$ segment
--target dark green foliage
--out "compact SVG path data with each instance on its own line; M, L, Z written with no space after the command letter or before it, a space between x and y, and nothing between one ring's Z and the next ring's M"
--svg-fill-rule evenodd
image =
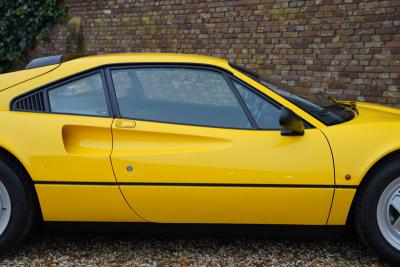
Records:
M20 64L24 61L27 54L36 44L44 39L50 26L66 17L66 11L57 4L57 0L0 0L0 73L8 71L14 66Z

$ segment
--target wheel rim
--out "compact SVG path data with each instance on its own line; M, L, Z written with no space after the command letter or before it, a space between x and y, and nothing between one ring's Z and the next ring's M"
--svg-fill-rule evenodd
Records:
M377 212L377 220L379 228L381 232L384 237L392 246L398 250L400 250L400 177L390 183L385 189L381 195L378 203Z
M4 232L9 222L11 214L11 201L7 190L3 183L0 180L0 235Z

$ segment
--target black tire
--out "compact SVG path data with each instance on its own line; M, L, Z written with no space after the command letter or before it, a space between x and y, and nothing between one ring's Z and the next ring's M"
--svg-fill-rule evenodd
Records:
M357 233L367 246L377 252L380 257L389 262L398 266L400 263L400 250L398 250L387 241L381 231L378 225L377 214L378 203L381 195L389 184L397 178L400 177L400 157L395 157L378 166L369 174L365 183L359 189L354 208L354 222Z
M3 255L9 252L19 244L28 233L32 226L36 209L35 208L36 204L32 186L24 176L24 173L8 162L8 164L3 161L0 161L0 180L3 184L8 192L11 203L11 215L7 226L4 231L0 236L0 255Z

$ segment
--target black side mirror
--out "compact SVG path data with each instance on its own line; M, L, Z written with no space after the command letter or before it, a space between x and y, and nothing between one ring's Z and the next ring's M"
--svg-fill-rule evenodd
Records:
M304 125L302 119L297 116L294 112L287 108L282 106L280 113L279 122L282 129L281 130L281 135L286 136L300 136L304 135Z

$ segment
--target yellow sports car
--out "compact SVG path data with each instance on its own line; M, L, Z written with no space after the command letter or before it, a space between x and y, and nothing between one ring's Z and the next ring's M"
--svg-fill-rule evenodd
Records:
M0 253L8 252L27 234L34 220L55 221L248 224L343 226L351 220L363 240L383 257L393 262L400 262L400 110L373 104L326 99L321 95L302 92L282 83L264 78L222 59L193 55L140 53L86 56L72 55L56 56L34 59L25 70L0 75Z

